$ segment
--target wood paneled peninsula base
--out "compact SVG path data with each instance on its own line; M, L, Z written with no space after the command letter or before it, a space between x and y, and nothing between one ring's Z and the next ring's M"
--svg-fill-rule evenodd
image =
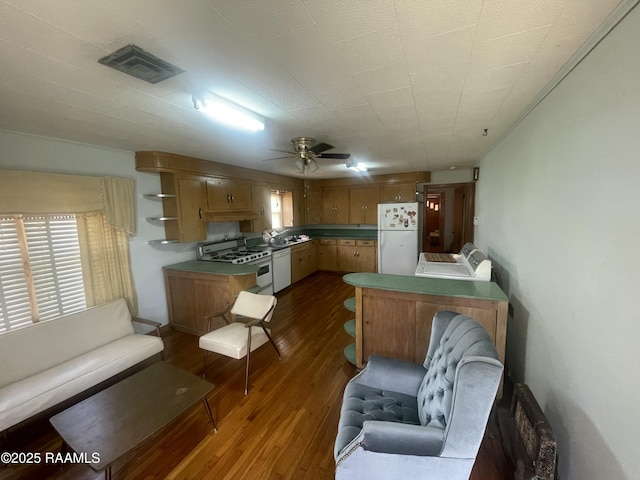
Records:
M375 354L398 358L421 364L424 360L430 339L432 318L437 311L450 310L472 317L482 324L488 332L503 363L505 358L508 300L503 291L494 282L467 281L369 273L354 273L343 276L345 282L355 287L356 313L356 366L363 369L370 354ZM498 398L502 397L502 383L498 393Z
M234 302L235 297L240 291L252 288L256 285L256 272L259 268L254 265L240 265L224 263L200 261L189 261L163 267L170 325L176 330L200 336L207 333L207 321L205 317L214 313L221 311ZM216 328L225 324L219 319L220 324L212 324L212 328Z

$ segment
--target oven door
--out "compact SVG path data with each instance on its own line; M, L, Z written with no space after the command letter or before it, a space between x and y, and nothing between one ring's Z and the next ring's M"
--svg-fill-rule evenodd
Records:
M259 294L272 295L273 293L273 285L272 266L271 257L266 257L249 263L258 267L258 270L256 274L257 280L257 284L260 288Z

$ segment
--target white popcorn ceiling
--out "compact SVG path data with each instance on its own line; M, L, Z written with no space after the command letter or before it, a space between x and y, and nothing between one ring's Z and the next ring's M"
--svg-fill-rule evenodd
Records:
M471 167L527 112L569 60L636 2L613 0L63 0L4 0L0 2L0 129L24 132L131 151L159 150L293 176L292 160L262 161L279 155L269 149L289 149L291 137L310 136L337 147L327 152L352 153L352 160L365 162L375 174ZM132 43L186 71L155 86L99 64L98 59ZM218 125L194 110L190 95L207 89L267 117L265 132L246 133ZM340 160L320 159L316 179L351 175Z

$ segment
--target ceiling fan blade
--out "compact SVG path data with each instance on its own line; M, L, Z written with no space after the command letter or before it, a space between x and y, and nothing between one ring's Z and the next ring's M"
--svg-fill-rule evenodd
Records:
M317 155L325 151L330 149L335 148L335 147L326 143L319 143L319 144L313 146L313 147L309 148L310 151Z
M263 150L273 151L278 152L287 153L292 155L296 155L296 153L289 150L273 149L263 148Z
M344 160L349 159L351 155L350 154L342 153L327 153L325 154L321 154L317 155L317 158L330 159L339 159Z
M294 158L297 156L295 155L289 155L285 156L278 157L272 158L264 159L261 161L269 161L285 159Z

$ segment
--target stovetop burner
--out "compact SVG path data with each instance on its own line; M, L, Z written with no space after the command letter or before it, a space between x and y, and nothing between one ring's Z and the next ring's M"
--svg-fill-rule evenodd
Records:
M271 250L260 250L247 248L244 243L244 238L234 240L200 245L198 248L198 256L200 260L238 264L250 263L271 255Z

